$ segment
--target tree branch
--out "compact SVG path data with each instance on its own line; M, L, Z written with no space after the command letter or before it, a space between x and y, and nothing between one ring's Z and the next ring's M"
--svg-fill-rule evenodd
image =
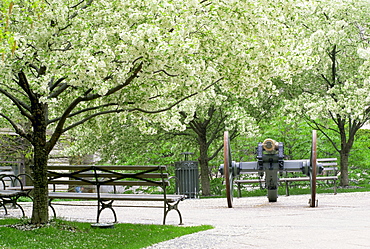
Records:
M49 94L51 95L48 96L49 100L51 98L55 98L57 97L62 93L69 87L71 86L66 83L63 83L57 90Z
M85 5L80 8L80 10L82 10L88 7L92 4L93 0L89 0ZM77 11L73 13L69 18L70 20L76 17L77 16L79 11ZM76 7L82 3L83 1L84 3L84 0L82 1L73 7Z
M52 92L63 80L67 79L67 77L63 77L59 79L53 84L51 85L50 83L50 87L49 90Z
M319 130L329 141L333 146L336 151L339 152L340 152L340 150L336 144L325 131L326 130L321 128L326 128L323 125L319 124L316 122L312 120L308 120L308 122L307 122L310 127L314 129ZM333 130L336 132L339 132L337 131ZM314 125L314 126L312 125L313 123Z
M162 69L160 70L158 70L152 73L154 74L162 72L171 77L175 77L179 75L177 75L169 74L169 73Z
M137 76L140 71L141 71L143 65L142 61L133 71L130 77L128 77L124 83L117 86L111 89L104 95L95 94L91 94L86 96L80 96L78 97L73 101L71 103L66 109L60 118L59 117L58 123L53 134L50 139L47 143L46 148L47 146L47 151L51 151L61 135L67 130L71 129L71 128L77 126L75 125L71 125L70 128L63 129L64 126L66 121L70 115L73 110L82 102L89 101L100 98L108 96L120 90L131 83ZM78 124L86 122L89 118L88 119L82 122L78 122ZM95 117L96 115L92 116ZM101 115L103 114L98 114Z
M12 126L14 129L16 133L25 138L32 143L32 137L28 134L26 133L18 127L16 123L15 123L7 116L1 113L0 112L0 116L7 120Z
M224 124L225 119L226 121L227 116L223 116L220 121L219 121L215 130L212 134L209 140L209 145L212 143L210 142L214 140L218 137L217 134L223 130L224 130L224 126L221 124Z
M28 80L23 72L24 71L22 71L18 73L18 81L17 83L23 90L28 96L28 97L31 101L31 102L35 100L37 98L31 90L29 86Z
M86 112L95 110L110 106L118 106L118 104L116 103L110 103L106 104L98 106L87 108L85 108L76 112L70 114L68 117L69 118L73 117ZM48 125L55 122L59 121L62 118L60 117L48 121ZM116 112L116 110L111 110L114 112Z
M33 119L33 118L29 112L31 111L31 108L23 102L16 98L4 89L0 88L0 93L4 94L7 97L15 104L21 113L23 115L28 118L28 119L32 121Z

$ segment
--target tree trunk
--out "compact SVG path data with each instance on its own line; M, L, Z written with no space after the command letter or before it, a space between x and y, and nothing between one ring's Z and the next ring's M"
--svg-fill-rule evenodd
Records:
M349 153L344 149L343 148L340 152L340 170L341 174L340 179L340 185L343 187L345 187L349 185L349 180L348 171L349 173L348 167L348 163Z
M210 184L208 158L208 148L205 137L204 135L204 139L199 138L200 152L199 162L201 175L201 183L202 195L205 196L209 196L211 195Z
M50 151L47 147L46 136L46 132L47 108L47 104L36 102L38 103L33 103L32 108L33 116L35 117L33 123L32 143L34 151L34 164L32 168L33 173L34 187L33 211L31 220L32 224L43 224L48 222L48 194L47 171L47 166L48 156Z
M349 186L349 168L348 161L350 152L353 146L353 144L355 139L355 135L359 128L362 126L361 123L354 121L348 125L350 127L346 133L346 125L345 119L338 119L337 124L338 122L338 126L340 133L341 141L341 145L339 153L340 153L340 170L341 174L340 181L340 186L345 187Z
M48 195L47 172L47 166L48 154L46 151L44 146L36 145L34 147L34 164L33 168L34 188L34 193L32 217L31 220L32 224L43 224L48 222Z

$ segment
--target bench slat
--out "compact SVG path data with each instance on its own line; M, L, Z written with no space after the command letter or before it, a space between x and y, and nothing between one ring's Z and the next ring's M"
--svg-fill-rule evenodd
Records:
M11 170L12 172L13 168L12 166L0 166L0 171L7 171Z
M113 173L108 173L104 172L95 174L93 173L87 172L83 172L81 173L73 173L74 176L81 177L81 178L88 177L108 178L114 178L119 177L122 175L118 173L117 174ZM132 176L146 178L168 178L170 174L166 173L148 173L138 174L140 175L133 173L125 173L123 174L129 178ZM48 176L59 176L63 174L66 174L67 177L71 172L66 173L62 172L48 172Z
M337 166L337 163L333 162L334 163L321 163L323 167L330 166Z
M319 162L330 161L337 161L337 158L321 158L316 160Z
M115 181L107 183L102 182L104 181L99 181L102 185L106 185L125 186L162 186L162 181L147 182L145 181ZM87 182L78 180L53 180L48 182L48 184L53 184L58 185L62 184L69 185L96 185L94 180L91 180L92 183ZM165 186L169 186L169 182L168 181L164 181Z
M310 181L310 178L308 177L294 177L290 178L279 178L279 182L284 182L289 181L287 182L302 181ZM238 183L256 183L265 182L265 180L263 179L247 179L243 180L236 180L233 182ZM338 177L336 176L317 176L316 178L318 181L323 180L338 180Z
M107 170L154 170L159 169L166 170L166 166L162 165L158 166L150 165L138 166L140 165L49 165L47 166L49 170L69 170L73 171L84 170L90 168L102 169Z
M159 195L147 194L119 194L101 193L101 200L107 201L110 200L136 201L164 201L164 195L158 194ZM74 199L95 200L99 199L97 193L84 193L64 192L49 192L49 198L60 199ZM176 202L185 199L185 195L166 195L166 200L169 202Z

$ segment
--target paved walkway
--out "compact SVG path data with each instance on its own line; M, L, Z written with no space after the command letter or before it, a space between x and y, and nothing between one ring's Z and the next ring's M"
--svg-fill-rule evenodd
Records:
M254 197L234 199L234 208L227 208L226 199L196 199L186 200L180 205L185 225L190 226L205 224L214 225L214 229L185 236L157 244L148 248L184 248L195 249L218 248L222 249L247 248L331 248L335 249L348 248L370 248L370 192L365 193L331 194L319 194L317 197L319 201L319 206L315 208L308 207L309 195L291 196L280 196L277 203L269 203L266 197ZM162 216L162 209L134 208L116 208L119 222L132 223L161 224ZM95 223L96 207L91 207L56 206L58 215L70 219ZM167 224L177 224L178 220L176 212L170 212ZM106 211L107 216L102 218L102 222L111 220L110 212ZM26 213L30 216L31 209L30 204L26 204Z

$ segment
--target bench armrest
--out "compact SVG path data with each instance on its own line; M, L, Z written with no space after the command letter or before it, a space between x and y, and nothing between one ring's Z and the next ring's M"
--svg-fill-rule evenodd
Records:
M171 176L167 179L170 181L171 179L175 179L176 183L177 189L175 189L175 193L179 195L180 193L180 183L179 179L175 176Z
M17 176L20 180L25 179L26 183L27 181L28 178L32 184L32 186L34 185L34 181L31 175L25 173L21 173L17 175Z
M10 174L8 175L0 175L0 181L2 186L1 186L3 190L6 190L7 187L11 187L16 186L19 184L20 188L20 190L23 190L23 184L21 180L18 176ZM11 185L12 186L8 186L6 182L6 181L10 181Z

